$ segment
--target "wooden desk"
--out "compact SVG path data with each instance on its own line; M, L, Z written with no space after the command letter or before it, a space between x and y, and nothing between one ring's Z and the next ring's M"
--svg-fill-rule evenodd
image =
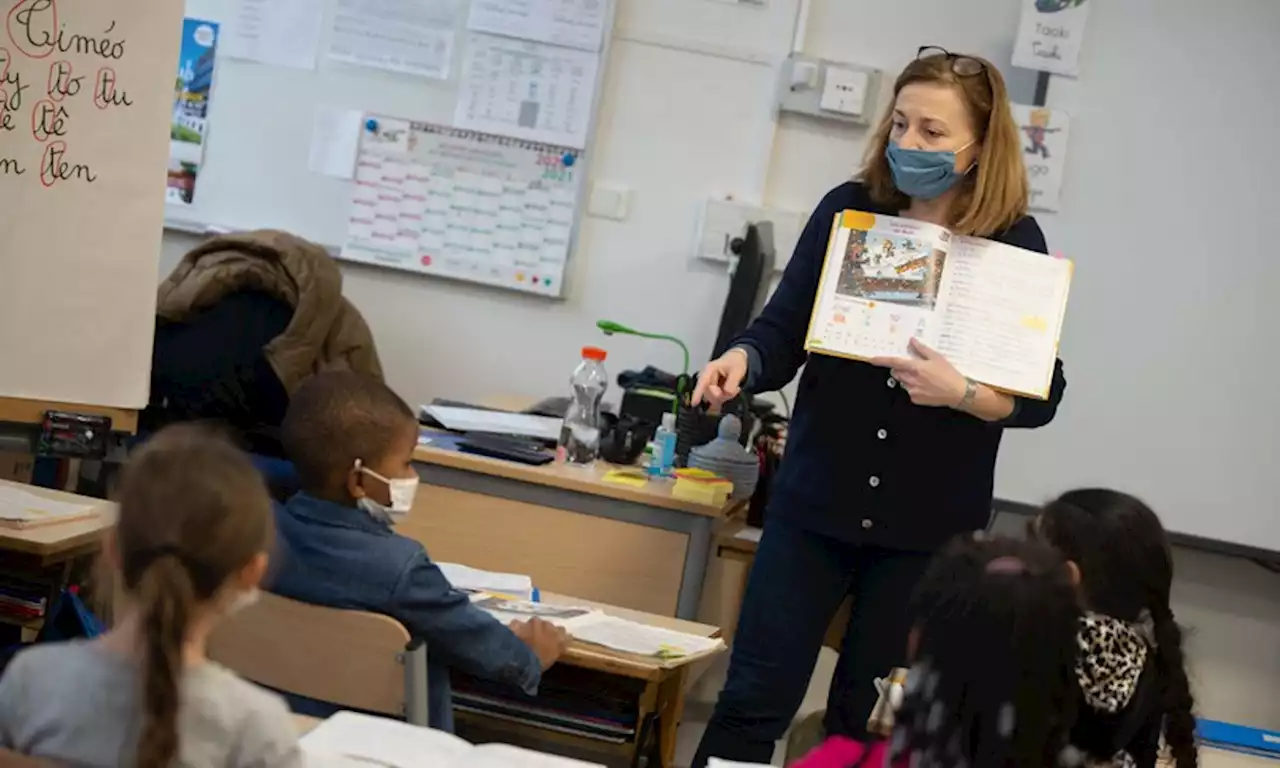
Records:
M638 703L642 715L655 714L659 724L657 736L665 765L671 765L675 752L677 734L685 703L685 680L691 665L674 668L665 667L656 660L574 642L558 663L620 677L643 681L643 692ZM649 625L707 637L717 637L720 629L708 625L596 603L588 600L549 593L542 595L542 601L552 604L598 608L618 617ZM556 733L530 725L499 720L482 714L456 711L455 716L461 726L470 723L482 724L499 739L515 737L545 745L544 751L553 751L557 744L570 744L579 737ZM295 715L294 720L300 735L310 732L320 722L313 718Z
M0 527L0 570L48 588L48 605L52 607L54 600L71 581L75 567L89 560L99 552L105 533L114 523L116 506L112 503L48 489L0 480L0 487L17 488L33 494L59 501L92 505L97 512L96 517L22 530ZM0 623L20 626L25 633L35 633L43 623L43 619L24 620L0 615Z
M0 557L14 556L41 567L58 564L99 551L104 534L114 522L116 505L110 502L75 495L59 491L0 480L0 486L16 488L57 501L88 504L96 508L97 517L65 523L49 525L22 530L0 527Z
M53 410L92 415L106 416L112 418L112 430L116 432L136 433L138 422L138 411L119 408L44 401L9 397L0 397L0 422L9 422L29 424L36 424L42 422L46 411Z
M701 659L673 668L651 658L622 653L595 646L573 642L558 664L643 682L642 690L637 703L641 721L652 714L658 723L656 736L664 765L670 766L674 758L679 725L683 715L687 688L685 684L692 667L700 665ZM502 741L509 737L525 746L536 746L544 751L557 751L556 746L600 749L599 745L584 738L550 731L533 725L500 721L486 715L454 710L459 725L476 724ZM706 637L719 637L720 630L716 627L661 615L632 610L552 593L543 593L542 603L598 608L611 615L648 625ZM622 746L621 751L629 763L634 751L643 745L630 743ZM574 758L582 755L571 753Z
M529 574L540 589L579 594L584 598L660 615L696 618L715 528L737 505L709 506L672 498L670 480L652 480L639 488L603 482L603 476L613 467L603 462L587 469L556 464L536 467L463 453L448 448L424 445L414 453L422 483L413 510L397 531L422 542L436 561L464 563L481 569Z

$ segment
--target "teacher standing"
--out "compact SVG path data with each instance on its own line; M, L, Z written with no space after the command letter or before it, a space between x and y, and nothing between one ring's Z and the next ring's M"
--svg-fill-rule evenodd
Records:
M877 695L872 680L905 663L910 620L905 605L934 552L956 534L985 528L991 516L994 468L1003 429L1040 427L1052 421L1066 386L1059 361L1047 401L1016 398L965 378L941 355L914 341L910 359L885 359L867 363L805 353L805 339L834 216L847 209L907 217L1047 254L1043 233L1027 212L1029 195L1020 142L1002 75L984 59L925 46L894 83L894 102L871 138L864 166L857 179L829 191L809 220L777 290L762 313L730 351L704 368L693 396L718 405L744 389L760 393L784 387L804 364L784 458L771 494L766 525L747 588L726 682L693 765L701 768L709 756L767 764L804 696L826 628L846 595L853 598L853 609L829 696L825 725L828 733L861 738Z

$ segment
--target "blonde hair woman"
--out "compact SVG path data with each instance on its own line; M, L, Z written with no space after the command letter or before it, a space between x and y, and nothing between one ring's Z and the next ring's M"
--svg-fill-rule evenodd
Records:
M827 193L808 223L778 288L764 311L728 353L704 367L693 396L717 405L745 390L763 393L784 387L804 364L785 457L771 495L765 530L748 585L727 680L693 766L700 768L709 756L767 764L803 698L825 630L843 599L851 595L854 606L830 694L825 722L827 732L861 739L877 695L872 680L905 661L908 599L934 552L956 534L986 527L990 515L995 461L1004 428L1037 428L1052 421L1066 385L1059 363L1048 401L1020 400L964 378L944 357L916 342L913 357L864 363L823 356L806 357L804 340L834 215L848 209L913 218L1046 254L1044 235L1027 210L1029 197L1020 142L1002 75L983 58L926 46L895 80L892 104L874 132L859 177Z

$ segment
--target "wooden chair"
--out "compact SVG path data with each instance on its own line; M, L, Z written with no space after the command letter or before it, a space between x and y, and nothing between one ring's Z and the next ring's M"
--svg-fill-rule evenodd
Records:
M384 615L305 604L264 592L257 603L222 621L208 642L208 657L262 686L351 709L397 717L420 726L428 725L427 672L426 644L413 638L399 622Z

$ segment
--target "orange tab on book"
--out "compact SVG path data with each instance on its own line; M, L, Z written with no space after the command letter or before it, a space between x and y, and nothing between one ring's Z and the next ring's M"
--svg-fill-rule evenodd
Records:
M861 211L851 210L845 210L841 216L841 227L848 229L865 230L869 230L875 227L875 215Z

